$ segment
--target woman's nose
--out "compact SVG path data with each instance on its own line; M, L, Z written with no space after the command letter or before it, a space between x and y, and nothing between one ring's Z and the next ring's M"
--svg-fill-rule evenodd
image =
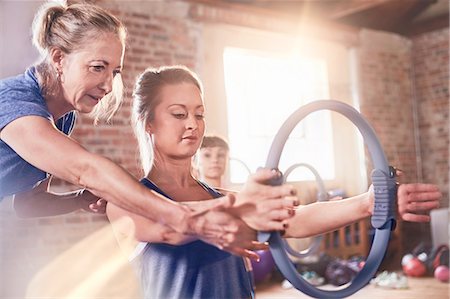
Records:
M186 128L189 129L195 130L198 127L197 120L194 115L189 114L186 121Z
M105 94L109 94L112 90L113 82L113 76L111 73L110 75L106 75L104 79L101 83L99 87L100 88L103 90L104 90Z

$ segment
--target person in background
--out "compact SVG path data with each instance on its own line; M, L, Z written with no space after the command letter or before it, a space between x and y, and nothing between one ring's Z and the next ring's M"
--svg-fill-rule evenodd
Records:
M146 188L124 169L103 156L89 152L69 136L74 127L77 113L91 113L96 121L109 120L119 108L123 97L121 76L126 40L126 28L117 18L103 9L91 4L81 3L68 5L60 2L50 2L43 5L35 17L33 25L33 42L41 54L42 60L18 76L0 80L0 198L14 195L14 208L20 217L36 217L58 215L81 209L97 211L103 207L100 198L157 223L162 223L182 234L194 235L221 248L225 246L234 238L240 223L237 218L226 212L234 203L233 196L226 196L197 208L175 202ZM265 202L275 210L274 215L268 217L264 228L272 230L282 230L294 204L293 200L282 200L291 190L287 187L272 187L266 183L280 174L266 169L249 178L248 188L236 195L237 200L256 203ZM53 175L80 187L82 189L62 194L56 194L49 191L49 185ZM185 200L190 200L187 193ZM222 218L216 217L221 212Z
M229 158L229 147L227 142L223 138L216 136L206 136L204 137L197 155L197 167L200 180L217 189L224 188L224 176L226 171Z

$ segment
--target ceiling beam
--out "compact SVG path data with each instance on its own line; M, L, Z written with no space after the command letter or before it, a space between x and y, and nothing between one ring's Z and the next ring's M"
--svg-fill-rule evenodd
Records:
M392 0L376 0L366 1L350 0L352 1L338 2L335 3L341 3L336 6L333 10L329 17L334 20L344 18L350 15L354 15L380 6Z
M376 3L379 5L367 6L365 10L360 10L352 14L348 14L344 17L338 19L334 19L334 21L343 23L349 25L359 27L368 28L376 30L383 30L393 32L401 32L406 30L415 17L437 1L437 0L391 0Z
M400 16L400 17L396 23L394 23L391 29L392 31L400 33L408 30L408 28L412 26L413 19L425 10L431 5L438 1L436 0L416 0L416 2L412 2L409 7L405 5L405 10Z
M448 13L445 15L443 15L412 24L398 33L404 35L408 37L413 37L421 34L424 33L441 29L448 28L450 19L449 20L449 15Z

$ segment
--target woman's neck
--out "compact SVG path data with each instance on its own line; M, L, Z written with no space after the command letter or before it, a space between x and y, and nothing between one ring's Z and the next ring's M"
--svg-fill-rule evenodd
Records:
M48 108L55 121L61 117L68 112L75 109L64 100L63 99L63 95L61 91L58 95L54 94L46 95L44 97Z
M45 65L38 65L36 68L36 74L39 86L43 93L42 95L45 101L50 113L55 121L61 117L68 112L75 109L66 101L65 101L63 92L60 83L56 83L50 82L52 80L49 75L46 75L48 71Z
M191 169L190 158L185 161L167 161L162 162L156 157L155 157L152 169L147 177L148 178L155 183L162 186L168 184L175 185L181 188L189 187L196 183L191 174Z

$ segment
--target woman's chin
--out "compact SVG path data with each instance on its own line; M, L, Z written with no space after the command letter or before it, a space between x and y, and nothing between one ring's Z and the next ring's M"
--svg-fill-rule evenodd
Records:
M96 106L90 106L85 105L81 106L75 107L75 110L80 113L84 114L88 114L92 112L93 112L93 111L95 107Z

